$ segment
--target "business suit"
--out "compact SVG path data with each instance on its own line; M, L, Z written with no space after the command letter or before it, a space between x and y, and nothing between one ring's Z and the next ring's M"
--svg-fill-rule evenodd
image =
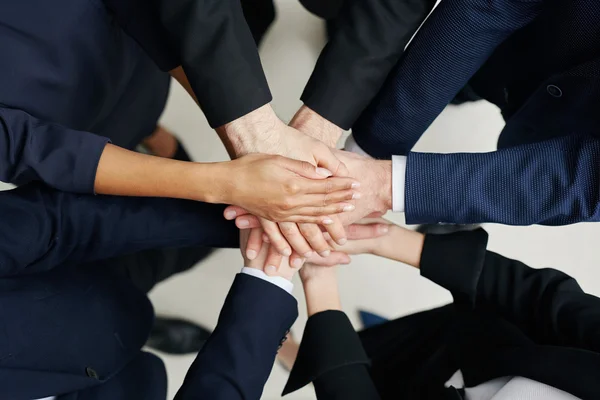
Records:
M408 154L406 174L405 210L408 223L452 222L457 223L493 222L516 225L537 224L555 225L599 220L598 199L594 194L600 181L593 167L599 160L598 137L600 123L596 109L600 101L599 79L600 53L599 31L600 7L595 1L527 1L486 2L475 0L451 0L442 2L425 23L388 79L382 90L354 126L355 141L368 153L379 158ZM456 94L472 77L471 85L476 92L500 107L507 122L498 142L499 151L487 154L432 155L409 152L420 136Z
M151 304L138 282L128 279L110 257L165 246L236 246L238 233L234 225L220 218L219 206L170 199L126 198L81 195L59 192L42 185L33 184L0 193L0 211L3 223L0 229L0 294L3 306L1 310L3 324L0 348L0 380L3 396L13 399L32 399L56 394L59 400L112 399L166 399L166 376L163 364L156 356L141 351L150 331L154 315ZM278 346L297 315L297 305L293 297L275 285L248 275L237 275L225 303L215 332L196 359L178 395L177 399L208 398L215 399L258 398L272 366ZM198 227L207 223L214 227L210 235Z
M596 379L600 370L600 341L597 333L600 326L599 299L583 292L575 280L562 272L551 269L538 270L486 250L487 234L482 230L444 235L426 235L420 263L422 275L452 292L455 301L447 306L411 315L373 327L356 334L343 313L334 311L317 314L308 322L297 360L284 392L293 391L313 380L318 399L462 399L461 390L443 388L456 370L461 369L467 387L473 387L498 377L519 376L549 385L583 399L596 399L600 394L600 385Z

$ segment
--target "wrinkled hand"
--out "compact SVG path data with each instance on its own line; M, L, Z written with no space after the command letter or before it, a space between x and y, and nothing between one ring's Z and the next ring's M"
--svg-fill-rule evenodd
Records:
M350 171L350 175L356 178L361 184L361 194L360 201L355 203L355 209L351 212L338 215L343 225L348 225L356 222L367 216L374 214L382 215L392 208L392 168L391 161L372 159L342 150L333 150L336 157L343 161Z
M221 197L224 203L238 205L253 214L272 221L323 223L330 221L330 215L353 210L354 206L349 201L358 196L356 189L359 183L349 178L331 177L332 173L324 168L316 167L308 162L294 160L276 155L252 154L222 164L222 173L218 175L219 185L225 192Z

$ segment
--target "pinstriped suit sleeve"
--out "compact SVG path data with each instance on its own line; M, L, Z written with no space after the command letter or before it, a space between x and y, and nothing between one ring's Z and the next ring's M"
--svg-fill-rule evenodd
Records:
M565 225L580 222L600 221L600 138L595 136L574 135L532 144L508 148L489 153L468 153L444 154L410 153L407 160L406 183L406 219L409 224L431 223L440 222L464 224L490 222L512 225Z
M514 32L530 23L541 11L544 0L443 0L424 24L395 68L390 74L382 90L354 125L353 130L357 143L372 156L379 158L388 158L392 155L402 155L407 154L427 128L498 46Z

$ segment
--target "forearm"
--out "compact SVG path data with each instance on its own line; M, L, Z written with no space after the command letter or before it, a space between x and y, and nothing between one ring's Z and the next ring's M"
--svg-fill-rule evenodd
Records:
M227 197L223 188L226 177L224 163L195 163L179 161L136 153L113 145L107 144L100 158L96 174L94 187L97 194L148 197L166 197L201 201L211 203L227 203Z
M390 225L389 234L381 238L373 239L373 254L401 262L408 265L418 268L420 267L420 262L425 236L418 232L410 230L394 225Z
M308 316L312 316L321 312L329 310L341 310L341 305L337 280L334 271L329 271L324 274L303 281L303 285L306 299ZM319 268L332 268L330 267L316 267Z

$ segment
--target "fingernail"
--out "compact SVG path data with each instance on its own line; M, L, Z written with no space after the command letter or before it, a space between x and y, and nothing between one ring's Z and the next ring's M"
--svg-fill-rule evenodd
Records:
M249 226L249 221L245 219L241 219L237 221L238 228L239 227L241 228Z
M313 254L313 253L314 252L310 251L304 254L305 259L306 258L310 258Z
M229 220L231 220L235 218L237 214L235 211L227 211L225 214L225 218Z
M347 243L347 239L346 238L342 238L337 241L337 242L339 245L343 245Z
M291 256L292 252L290 248L287 248L282 251L282 255L286 256L287 257Z
M256 251L252 250L247 250L247 254L246 252L247 257L249 260L253 260L255 259L257 255Z
M299 258L293 260L292 265L293 267L298 269L301 268L304 262L304 260Z
M329 177L333 175L332 172L324 168L319 168L321 167L317 168L316 169L317 174L318 174L325 177Z
M271 275L276 273L276 267L272 265L268 265L270 266L265 267L265 272L267 275Z
M356 188L360 187L360 183L358 182L354 182L353 184L352 182L351 188L355 189Z
M328 225L333 224L333 220L332 220L328 218L325 219L321 222L325 225Z
M346 205L345 207L344 205L343 211L346 212L352 211L356 208L355 207L354 205Z
M356 192L358 193L353 193L352 198L353 199L360 199L361 197L361 193L360 193Z
M389 230L389 227L386 225L379 225L378 228L379 233L382 234L387 234Z
M324 251L320 253L319 253L321 257L325 258L329 256L331 252L329 251L331 250L326 250Z

